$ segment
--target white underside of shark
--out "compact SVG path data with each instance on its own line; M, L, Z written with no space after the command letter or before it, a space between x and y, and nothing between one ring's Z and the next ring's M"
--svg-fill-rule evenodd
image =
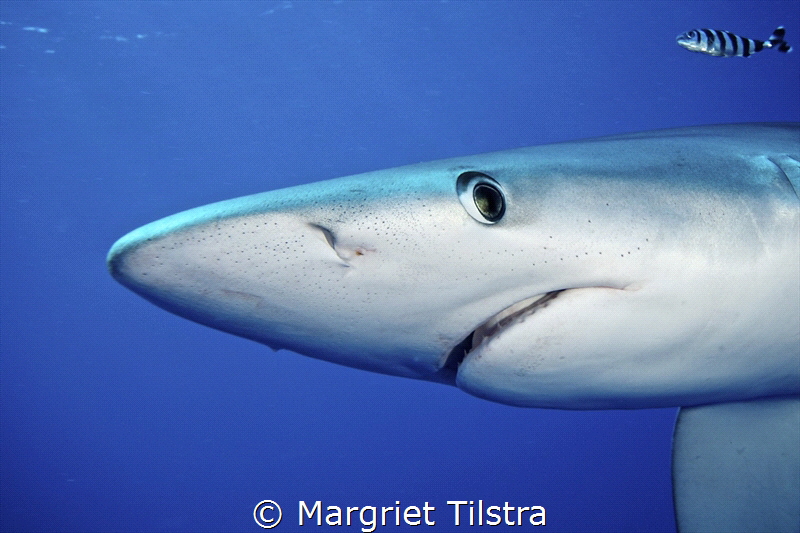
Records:
M108 264L114 278L159 306L200 323L280 348L366 370L452 384L476 396L512 405L570 409L681 407L673 448L673 482L680 531L800 531L800 154L800 130L797 124L745 124L684 128L519 149L408 166L258 194L199 207L143 226L120 239L109 252Z

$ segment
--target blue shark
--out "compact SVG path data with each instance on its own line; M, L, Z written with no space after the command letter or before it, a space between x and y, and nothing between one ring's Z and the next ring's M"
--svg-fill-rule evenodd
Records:
M271 191L198 207L148 224L118 239L107 256L108 268L119 282L160 307L191 320L280 349L370 371L449 384L483 399L520 406L563 409L631 409L680 406L673 445L673 482L677 524L680 531L800 531L800 126L796 124L733 124L665 130L554 144L424 163Z

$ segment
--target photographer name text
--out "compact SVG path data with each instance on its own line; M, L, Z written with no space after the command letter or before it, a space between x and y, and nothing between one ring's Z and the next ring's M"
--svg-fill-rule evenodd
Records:
M502 505L490 505L481 500L452 500L446 502L446 512L437 513L437 508L426 502L421 506L414 505L402 506L398 500L393 506L350 506L324 505L320 500L310 503L300 500L299 505L299 526L311 525L318 526L360 526L360 530L365 533L374 532L379 527L407 525L412 526L436 526L438 520L449 526L544 526L546 522L546 509L541 506L516 506L506 502Z

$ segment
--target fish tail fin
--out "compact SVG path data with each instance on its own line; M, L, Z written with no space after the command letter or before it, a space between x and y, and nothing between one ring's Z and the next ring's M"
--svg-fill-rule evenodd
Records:
M792 48L784 39L785 33L785 29L783 26L779 26L771 35L768 40L770 47L777 47L779 51L785 53L790 52Z

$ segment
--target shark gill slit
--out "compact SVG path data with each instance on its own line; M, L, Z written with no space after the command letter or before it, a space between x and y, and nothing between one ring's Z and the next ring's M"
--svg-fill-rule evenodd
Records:
M800 161L794 157L787 154L777 157L767 157L767 160L774 164L776 166L788 183L789 187L793 190L798 197L800 197L800 192L791 177L789 172L792 172L796 182L798 173L796 168L800 168ZM788 166L786 161L784 160L788 160ZM781 164L782 161L784 165Z

